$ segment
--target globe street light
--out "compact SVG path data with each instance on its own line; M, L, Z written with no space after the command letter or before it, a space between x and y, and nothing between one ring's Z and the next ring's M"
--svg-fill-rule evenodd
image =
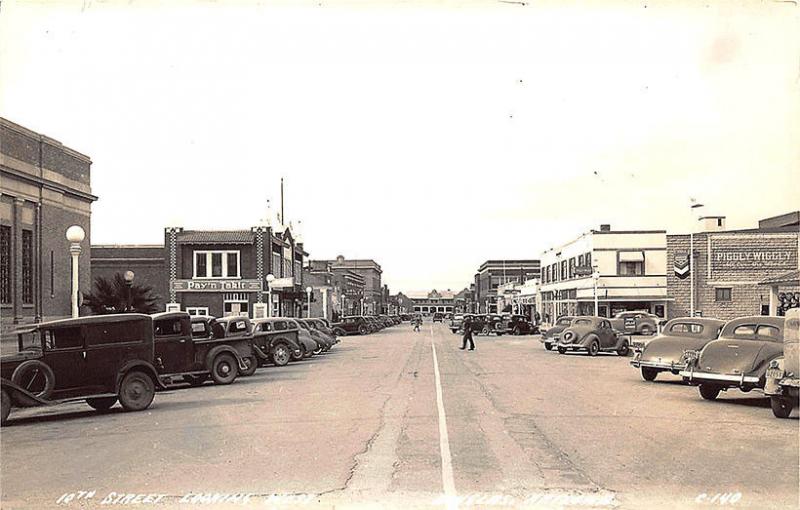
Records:
M305 288L307 295L307 318L311 318L311 299L312 287L309 286Z
M272 317L273 313L272 293L271 291L272 287L272 283L275 279L275 275L271 274L267 274L266 279L268 291L268 317Z
M131 290L135 274L133 271L128 270L124 274L124 280L126 284L126 305L124 311L127 312L133 311L131 301Z
M81 252L81 248L80 244L85 238L85 232L83 228L77 225L73 225L66 230L66 238L70 243L70 249L72 268L71 308L73 318L79 317L78 293L79 281L79 256Z

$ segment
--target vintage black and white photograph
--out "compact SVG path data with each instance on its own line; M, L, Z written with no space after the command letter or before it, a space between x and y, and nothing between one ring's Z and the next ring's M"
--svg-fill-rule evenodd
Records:
M800 509L800 7L795 0L519 0L1 0L0 7L0 508L6 510L73 509L502 510Z

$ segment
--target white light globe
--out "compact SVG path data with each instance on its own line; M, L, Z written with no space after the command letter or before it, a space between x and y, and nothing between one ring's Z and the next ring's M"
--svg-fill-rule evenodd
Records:
M85 238L85 232L83 228L77 225L73 225L66 230L66 236L67 240L73 243L78 243L82 242Z

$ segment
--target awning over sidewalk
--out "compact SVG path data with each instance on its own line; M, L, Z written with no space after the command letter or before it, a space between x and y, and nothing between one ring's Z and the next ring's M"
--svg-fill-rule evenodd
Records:
M759 285L800 285L800 270L794 270L788 272L784 274L773 276L765 279L759 282Z

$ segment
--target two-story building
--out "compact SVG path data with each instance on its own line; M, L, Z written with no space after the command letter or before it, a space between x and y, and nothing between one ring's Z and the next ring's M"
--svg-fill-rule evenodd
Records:
M376 315L385 311L385 291L381 283L382 269L378 263L371 259L346 259L341 255L333 260L314 260L311 264L329 264L331 269L335 273L354 273L363 279L362 295L359 302L355 302L352 298L348 298L346 303L348 314Z
M540 292L543 318L551 321L560 315L594 315L596 305L598 315L608 317L625 310L644 310L662 317L666 317L668 304L666 277L666 230L630 231L612 231L609 225L601 225L600 230L592 230L565 244L545 251L541 257L542 271Z
M488 260L479 266L478 270L474 277L475 293L475 311L479 313L498 313L497 300L497 290L499 286L512 282L517 282L521 283L527 280L540 278L541 270L540 260L530 259L525 260L513 259L503 259L499 260Z

